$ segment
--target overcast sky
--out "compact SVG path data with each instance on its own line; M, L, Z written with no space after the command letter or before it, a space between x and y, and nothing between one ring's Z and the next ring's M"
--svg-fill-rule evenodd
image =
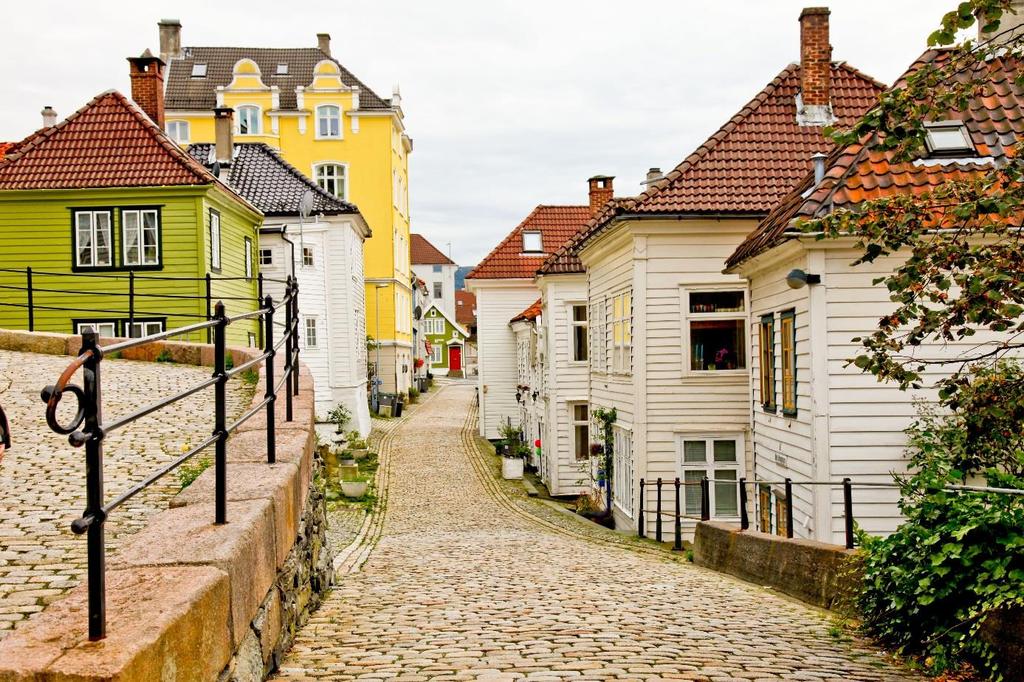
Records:
M159 47L156 23L163 16L182 20L184 45L315 46L317 31L332 34L333 55L382 96L390 96L393 84L400 84L407 128L416 146L410 162L413 227L446 252L449 241L459 264L474 265L537 204L586 204L586 178L597 173L615 175L616 195L635 195L648 167L672 168L751 98L787 64L799 60L798 17L801 7L825 2L782 0L681 0L638 2L603 0L336 0L329 2L155 0L148 2L53 0L46 2L5 2L0 80L6 89L0 101L0 140L18 140L39 126L41 107L52 104L63 117L109 87L130 93L126 57ZM832 0L832 54L888 84L925 48L925 39L952 0Z

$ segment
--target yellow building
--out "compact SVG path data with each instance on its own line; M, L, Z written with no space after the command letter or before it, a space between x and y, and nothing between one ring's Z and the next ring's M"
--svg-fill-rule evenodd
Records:
M331 57L329 34L318 34L317 48L284 48L181 47L181 23L165 19L159 23L161 57L168 65L166 83L166 130L180 144L215 142L214 108L233 108L237 142L263 142L278 150L286 160L340 198L356 204L372 230L372 237L365 242L364 272L352 275L365 277L367 332L380 342L380 374L383 391L407 391L411 384L413 343L408 186L408 158L413 143L405 131L400 99L397 89L390 99L382 99ZM371 364L377 357L376 351L370 353ZM295 254L300 264L304 254Z

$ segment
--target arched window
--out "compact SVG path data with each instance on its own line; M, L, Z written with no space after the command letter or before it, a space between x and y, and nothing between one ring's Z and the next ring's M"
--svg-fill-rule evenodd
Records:
M341 112L340 107L333 105L322 105L317 108L317 137L322 138L337 138L341 137Z
M243 105L236 109L239 133L241 135L256 135L260 134L260 111L258 107L251 105Z
M347 193L347 189L346 166L339 164L323 164L315 167L314 177L318 185L327 192L341 199L346 199Z

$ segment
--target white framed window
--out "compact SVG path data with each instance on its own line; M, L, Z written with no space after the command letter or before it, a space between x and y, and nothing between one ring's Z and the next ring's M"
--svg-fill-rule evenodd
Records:
M573 362L586 362L588 359L589 342L588 335L588 313L586 304L570 304L570 319L571 331L570 338L572 345L572 353L571 358Z
M310 349L317 348L318 344L317 327L317 317L304 317L304 332L305 348Z
M632 309L631 290L612 296L611 324L612 328L612 372L626 374L631 372L632 348Z
M253 277L253 242L250 237L243 238L244 248L244 273L246 278L249 279Z
M316 139L324 139L339 138L342 136L341 129L341 110L339 106L335 105L321 105L316 108L316 116L317 120Z
M430 357L429 357L431 364L435 366L443 363L442 348L440 344L432 344L431 347Z
M276 67L276 75L287 75L289 72L289 65L286 63L278 63Z
M268 266L273 265L273 249L269 248L261 248L259 251L259 262L261 266Z
M146 320L144 321L136 321L126 325L128 328L128 336L131 338L139 338L161 333L165 330L163 321L157 320Z
M523 253L543 253L543 246L542 233L538 231L524 231L522 234L523 247L522 249Z
M123 209L121 213L122 243L122 260L124 266L146 266L159 264L159 212L155 209Z
M92 211L88 210L74 211L75 235L75 265L80 268L97 267L108 267L112 265L112 245L111 212L107 210Z
M713 518L734 518L739 516L739 496L738 483L743 460L744 435L740 434L696 435L679 434L677 438L678 455L682 480L685 484L684 499L684 514L699 517L701 501L700 481L705 477L715 482L710 485L710 511Z
M312 267L314 264L314 252L312 247L302 247L302 262L303 266L308 267Z
M443 297L443 282L434 282L432 287L433 291L433 298L438 299Z
M977 153L967 128L962 121L954 120L946 120L948 121L924 122L926 133L925 141L927 149L932 156L962 156L973 155Z
M209 224L210 236L210 268L215 271L220 271L222 262L221 255L221 220L219 212L210 208Z
M112 321L81 321L75 323L75 334L81 334L90 328L97 332L101 337L110 338L117 336L117 323Z
M587 461L590 456L590 422L589 405L585 403L570 403L569 407L572 426L573 442L573 450L576 461Z
M684 322L683 333L685 372L730 371L736 373L744 373L748 367L747 354L747 291L739 289L714 289L710 290L683 290L682 294Z
M259 135L261 131L261 115L259 107L252 105L241 105L236 110L236 115L238 123L238 135Z
M432 271L435 273L441 273L443 270L443 266L440 264L434 264L432 267Z
M180 144L187 144L190 140L190 126L188 121L180 120L166 121L166 132L171 139Z
M321 188L330 194L343 200L347 200L347 168L344 164L327 163L314 166L314 179Z
M616 423L613 427L613 503L621 509L627 516L632 517L634 492L633 485L634 466L632 448L632 437L631 430Z
M207 73L207 63L195 63L192 67L191 73L191 77L196 78L202 78L206 77Z

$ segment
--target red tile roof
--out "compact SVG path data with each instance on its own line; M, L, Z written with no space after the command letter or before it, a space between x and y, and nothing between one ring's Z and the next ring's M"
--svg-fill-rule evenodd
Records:
M535 209L467 275L467 279L532 279L547 257L558 249L587 224L591 214L589 206L542 206ZM522 236L523 231L539 231L542 236L543 254L522 254Z
M411 263L415 265L418 264L428 264L457 265L452 260L420 234L412 233L410 245L411 249Z
M797 119L796 97L800 89L800 65L790 64L722 127L661 180L633 199L609 202L574 239L567 251L574 254L588 240L610 225L615 217L626 213L657 214L723 214L741 217L764 216L811 167L811 156L834 148L819 126L800 126ZM852 124L877 101L877 97L886 88L883 84L842 62L832 63L832 107L839 126Z
M542 312L542 300L540 298L522 312L510 320L510 324L519 321L531 321L536 319Z
M99 95L62 122L34 133L8 153L0 164L0 189L65 189L212 184L218 181L204 167L193 159L123 95L114 90Z
M457 290L455 293L456 309L456 321L460 324L468 328L476 324L476 316L475 312L476 306L476 297L473 293L463 290Z
M0 142L0 160L3 160L4 156L9 150L15 146L15 143L9 142Z
M585 269L574 248L576 238L582 234L582 230L572 237L556 251L547 258L537 272L538 275L566 274L584 273ZM619 207L631 205L634 200L630 198L612 198L599 210L599 215Z
M1006 57L989 61L977 67L988 71L979 79L977 72L959 71L956 78L984 80L987 85L972 99L965 112L949 112L946 118L963 120L977 151L972 157L987 157L992 160L981 164L948 159L908 162L897 162L892 154L872 149L875 140L867 139L834 151L827 160L825 178L814 188L813 174L807 174L796 188L770 213L726 262L731 267L768 249L785 240L787 230L795 219L820 217L837 208L848 208L865 201L901 194L921 194L949 181L970 179L1005 161L1015 144L1024 139L1024 88L1014 82L1022 68L1021 59ZM926 64L943 62L952 54L950 50L930 50L917 60L900 80Z

